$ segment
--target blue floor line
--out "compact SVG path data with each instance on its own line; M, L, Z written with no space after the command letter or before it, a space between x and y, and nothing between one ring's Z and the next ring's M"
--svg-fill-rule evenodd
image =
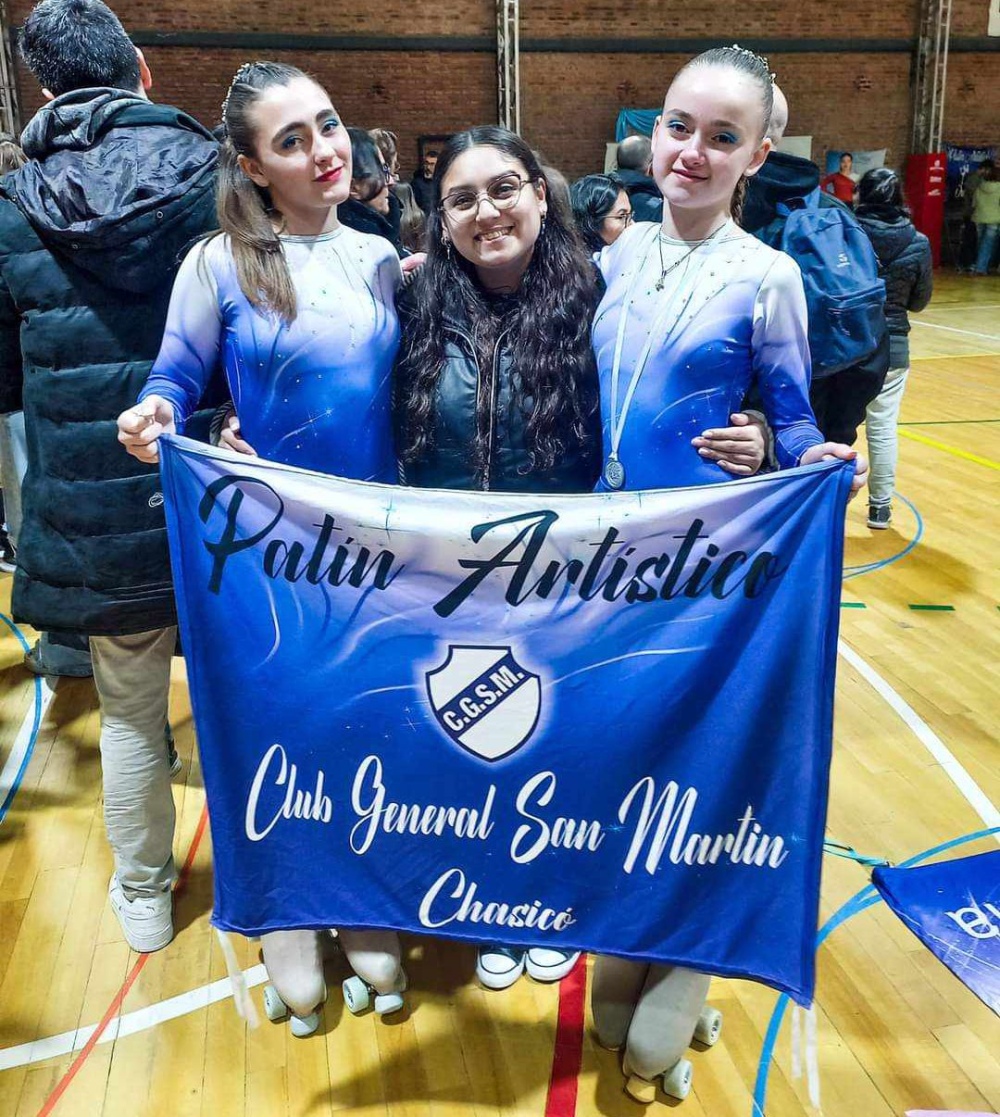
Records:
M10 789L0 806L0 824L2 824L19 789L34 750L40 728L42 704L42 688L43 682L41 676L34 676L34 719L30 738L24 757ZM31 647L19 627L8 617L0 612L0 620L7 626L17 639L26 653L30 653Z
M764 1109L770 1067L779 1032L790 1000L787 994L780 994L776 1003L763 1042L755 1085L752 1110L752 1117L767 1117ZM847 901L823 926L818 933L816 944L817 950L838 927L848 920L880 902L881 898L874 886L867 885ZM918 854L900 863L897 867L906 868L911 867L958 846L986 837L1000 833L1000 826L979 831L953 839Z

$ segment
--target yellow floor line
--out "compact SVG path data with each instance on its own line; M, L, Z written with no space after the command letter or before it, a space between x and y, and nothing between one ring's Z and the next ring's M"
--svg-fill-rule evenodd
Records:
M907 430L899 429L898 433L902 436L915 441L949 453L955 456L1000 471L1000 463L992 460L957 448L920 434Z

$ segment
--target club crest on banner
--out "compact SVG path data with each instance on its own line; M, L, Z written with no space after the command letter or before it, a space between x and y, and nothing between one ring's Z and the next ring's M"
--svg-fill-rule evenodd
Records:
M451 740L483 760L496 761L509 755L526 743L538 724L541 705L541 686L539 676L520 665L510 646L450 645L445 662L425 675L431 707L439 724Z

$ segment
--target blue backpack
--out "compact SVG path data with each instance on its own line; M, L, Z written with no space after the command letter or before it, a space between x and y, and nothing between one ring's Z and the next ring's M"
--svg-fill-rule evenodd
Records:
M801 272L808 310L808 334L814 380L861 363L877 349L885 333L885 284L879 277L878 261L870 240L848 208L826 199L818 188L803 198L777 204L778 217L757 234L764 242L794 258Z

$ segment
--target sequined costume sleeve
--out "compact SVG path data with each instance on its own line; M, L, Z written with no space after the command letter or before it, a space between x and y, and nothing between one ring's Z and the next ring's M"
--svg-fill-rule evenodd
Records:
M807 335L807 308L799 269L793 260L785 254L777 254L761 284L754 303L752 345L754 376L764 402L764 411L775 436L777 458L782 468L795 467L806 449L824 441L817 428L809 401L810 359Z

